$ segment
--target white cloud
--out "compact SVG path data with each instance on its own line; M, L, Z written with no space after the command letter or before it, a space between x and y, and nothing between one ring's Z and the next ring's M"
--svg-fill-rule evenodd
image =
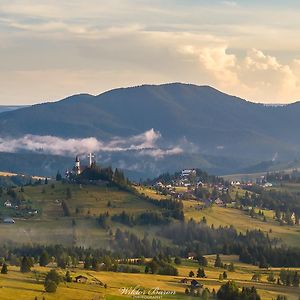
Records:
M104 152L108 153L112 152L136 151L140 155L151 156L160 159L166 156L182 154L183 150L179 146L163 149L158 146L157 142L161 137L160 133L150 129L144 133L126 138L115 137L109 141L102 141L93 137L84 138L80 139L76 138L71 138L65 139L53 136L48 136L26 135L20 138L0 138L0 152L11 152L26 151L39 152L56 155L61 155L74 156L80 154L85 154L91 152L95 152L99 153Z
M274 56L266 55L261 51L254 48L249 51L247 56L245 60L246 62L246 67L248 68L260 70L266 70L270 69L277 70L281 68L280 64Z
M256 94L258 94L260 89L262 95L268 93L274 95L274 102L280 98L283 103L290 98L290 100L299 98L300 92L299 80L297 74L299 69L297 65L293 63L289 64L285 64L280 62L277 57L266 54L262 51L257 49L252 49L248 51L243 64L241 62L241 67L240 76L243 81L247 83L248 86L256 90Z
M206 70L211 73L221 86L227 87L236 86L239 82L237 75L235 72L236 64L236 58L234 54L229 54L226 52L228 47L225 44L220 46L202 47L194 48L193 46L189 46L188 50L191 54L196 56L201 66Z
M175 148L165 149L145 149L140 151L139 154L141 155L150 156L156 159L160 159L165 157L166 156L171 156L178 155L183 153L183 149L180 147L173 147Z

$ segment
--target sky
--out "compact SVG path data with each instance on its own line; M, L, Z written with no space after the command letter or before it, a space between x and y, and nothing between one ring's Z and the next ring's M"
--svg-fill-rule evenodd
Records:
M237 1L207 0L111 0L107 1L97 0L0 0L0 105L27 104L58 100L70 95L80 93L98 94L114 88L147 84L157 84L173 82L181 82L212 86L227 93L255 102L276 103L287 103L300 100L300 20L299 15L300 1L286 0L282 1L244 0Z

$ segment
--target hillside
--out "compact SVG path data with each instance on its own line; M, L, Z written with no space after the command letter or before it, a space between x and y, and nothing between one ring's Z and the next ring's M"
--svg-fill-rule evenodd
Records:
M169 158L174 162L174 155L161 157L153 162L153 157L146 157L144 165L139 160L134 168L131 162L136 160L138 153L131 151L116 151L106 150L105 144L117 137L127 139L153 129L161 134L161 138L157 141L159 149L171 149L176 146L181 148L181 153L176 154L177 169L189 166L203 167L215 173L230 173L248 169L262 161L270 161L274 156L277 160L284 161L298 157L300 140L299 125L300 104L296 103L284 106L267 106L260 104L255 104L233 96L227 95L210 87L176 83L161 85L146 85L137 87L117 89L95 96L84 94L72 96L57 102L36 105L0 114L0 135L9 139L23 136L27 134L38 135L50 135L66 138L78 138L95 137L103 142L104 149L100 151L108 163L119 166L123 164L123 168L135 173L136 177L153 176L170 169Z
M3 218L10 216L16 219L16 223L12 226L8 226L4 224L0 224L0 234L6 242L35 243L37 242L45 244L59 243L68 246L75 245L82 246L99 247L104 246L109 237L106 231L97 224L97 219L101 213L109 212L110 215L119 214L124 210L130 213L137 213L147 210L156 210L157 208L149 203L145 202L128 192L120 191L116 188L109 187L83 186L67 184L57 182L53 184L32 186L25 186L22 193L19 187L15 189L17 194L15 199L20 199L23 204L23 209L4 208L4 202L9 200L14 204L16 200L3 194L0 201L0 216ZM69 212L67 217L62 202L65 202L68 207ZM114 223L112 228L125 226L120 223ZM30 211L38 211L37 215L30 215ZM71 195L67 197L68 189ZM75 219L76 226L72 223ZM143 228L140 233L143 234Z
M136 242L137 238L150 240L156 237L168 249L178 248L172 241L160 235L165 225L156 225L130 226L114 221L110 223L107 229L102 228L98 220L99 215L108 212L111 217L120 213L124 210L134 216L144 212L162 212L163 209L142 198L137 194L121 190L115 187L90 185L79 185L57 182L14 189L18 198L33 210L37 208L38 214L31 216L24 214L15 217L16 211L11 208L4 208L3 204L7 199L14 200L7 195L2 195L0 202L0 216L13 216L16 222L15 224L0 224L0 237L4 248L6 244L15 247L23 245L23 251L41 251L40 246L55 245L59 244L65 246L65 251L92 251L91 247L97 249L110 249L111 241L115 238L118 227L135 235L130 239L130 243ZM119 271L89 268L85 267L83 259L74 264L70 262L65 270L57 266L57 257L51 259L47 266L42 267L36 262L29 273L21 273L15 255L10 255L11 259L8 263L8 274L0 274L0 298L8 300L18 297L30 300L36 297L49 299L102 299L119 300L132 298L131 295L122 295L119 290L125 286L134 286L138 283L141 288L150 289L157 287L161 289L176 291L176 296L166 295L163 299L195 299L184 294L192 279L188 276L191 270L196 274L199 267L199 262L182 257L180 265L176 265L172 256L172 264L178 271L178 275L145 274L145 265L150 259L150 255L144 264L118 263ZM206 278L194 278L211 291L218 289L229 280L233 280L241 287L256 287L263 300L271 300L279 294L286 295L292 300L297 300L299 295L299 287L279 285L274 282L269 282L267 278L271 273L278 279L281 268L264 268L240 262L238 255L221 255L222 262L228 265L234 263L234 270L230 271L225 268L214 267L216 255L206 255L208 264L205 268ZM192 217L199 222L205 215L209 226L234 226L243 233L249 230L260 229L266 233L271 229L270 238L282 238L288 245L299 246L299 234L298 227L293 226L280 226L273 219L271 210L267 216L267 222L263 222L257 219L253 219L248 215L237 209L214 206L203 210L198 210L199 202L187 199L183 201L186 220ZM73 281L60 283L55 294L45 293L43 284L45 275L52 269L56 269L63 277L69 270ZM145 194L158 200L168 198L147 187L136 187L141 194ZM77 275L87 276L87 283L83 284L74 282ZM121 271L121 267L133 268L134 272L125 273ZM68 217L64 207L61 202L66 202L68 209ZM220 275L226 271L228 278L223 280ZM260 274L260 280L253 280L254 274ZM121 250L123 254L128 250L125 245ZM61 249L62 246L52 246L52 249ZM180 282L187 277L187 283ZM107 283L107 289L102 285ZM292 268L296 271L300 268Z
M108 223L108 228L113 231L121 227L142 237L146 231L152 237L156 236L158 230L162 228L165 224L158 219L146 223L131 225L127 222L114 220L113 217L119 215L124 211L129 215L136 217L143 213L155 213L155 215L166 214L168 210L138 196L140 194L157 200L169 198L156 192L155 190L143 187L137 189L139 194L121 190L116 187L72 184L57 182L42 184L13 189L17 193L13 197L3 192L0 198L0 218L13 217L17 223L12 225L0 224L0 236L2 241L35 244L36 242L46 244L59 243L66 246L109 247L110 237L107 230L97 223L99 215L107 213L112 220ZM234 226L238 232L244 233L248 230L260 229L272 238L279 238L282 242L292 246L299 245L300 238L298 226L282 226L274 220L274 211L265 211L267 222L263 222L260 218L251 218L248 213L241 211L230 206L226 208L214 205L205 209L199 209L200 202L191 197L183 201L183 209L186 222L191 218L198 222L205 217L209 225L222 226ZM19 209L7 208L4 204L8 199L13 205L18 204ZM243 190L232 188L229 192L234 196L237 191L243 194ZM169 244L169 240L161 237L161 240ZM180 188L181 192L185 192L185 188ZM30 213L37 210L37 214Z

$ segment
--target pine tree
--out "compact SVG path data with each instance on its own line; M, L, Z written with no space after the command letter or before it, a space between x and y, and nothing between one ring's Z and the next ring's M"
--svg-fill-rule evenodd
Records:
M200 278L205 278L206 276L204 269L205 268L199 268L197 272L197 277Z
M58 171L56 175L56 181L61 181L62 180L62 176L59 171Z
M67 271L65 277L65 281L68 282L72 282L72 278L70 273L71 272Z
M21 263L20 270L22 273L27 273L31 271L32 262L31 261L27 256L24 256L22 259Z
M239 290L235 283L231 281L230 281L223 285L222 285L217 293L218 298L224 300L229 300L238 299L239 294Z
M202 299L204 300L208 300L210 297L210 293L208 289L206 288L205 288L202 293Z
M293 286L295 287L299 287L299 277L298 272L295 272L293 280Z
M214 265L214 267L221 268L222 266L223 265L219 254L217 254L216 259Z
M176 265L180 265L181 263L181 258L179 257L175 257L174 262Z
M50 270L47 274L45 278L45 283L49 281L52 281L53 282L58 286L61 280L61 278L57 271L55 269L51 269L53 270Z
M198 259L199 265L205 267L209 264L208 263L207 259L203 256L199 256Z
M226 271L224 271L223 274L223 279L225 279L226 280L228 276Z
M1 274L7 274L8 272L7 264L5 263L4 263L1 270Z
M47 252L45 251L43 251L40 257L40 258L39 262L40 266L44 266L44 267L48 265L49 261L49 256Z
M233 263L231 262L228 267L228 271L233 272L235 271L235 267Z
M46 283L44 284L46 292L51 293L55 293L57 289L57 285L54 281L50 280L44 282Z

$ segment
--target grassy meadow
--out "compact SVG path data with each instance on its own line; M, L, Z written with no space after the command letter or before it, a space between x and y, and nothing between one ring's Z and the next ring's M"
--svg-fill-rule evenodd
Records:
M8 266L8 274L0 274L0 299L6 300L21 299L28 300L41 299L50 300L54 299L69 300L89 300L108 299L106 300L130 299L131 296L122 295L122 288L127 288L139 286L141 289L150 290L157 288L161 290L176 291L176 295L165 295L161 299L185 299L187 300L195 298L184 294L185 288L188 286L180 281L184 278L188 278L189 282L193 278L189 278L188 275L191 270L196 274L199 266L196 261L183 260L182 264L178 266L179 276L167 276L139 273L141 274L114 273L101 271L99 272L82 269L82 265L69 270L73 279L79 275L85 275L88 279L87 283L60 283L55 294L45 293L43 282L45 275L51 268L35 266L30 273L21 273L18 266ZM300 293L299 288L287 287L268 282L267 277L268 273L273 272L277 277L279 270L275 269L271 270L261 269L247 264L239 263L237 256L226 256L222 255L221 258L224 263L229 263L233 262L235 266L235 271L231 272L227 272L229 280L234 280L240 286L256 287L263 300L269 300L276 299L278 294L287 295L289 300L298 300ZM219 274L223 273L224 269L213 267L215 255L207 256L209 264L205 269L207 278L199 279L195 278L211 291L215 288L216 292L226 280L219 280ZM251 281L252 275L258 272L262 275L260 282ZM60 274L63 276L67 270L59 270ZM107 288L103 287L106 283Z

